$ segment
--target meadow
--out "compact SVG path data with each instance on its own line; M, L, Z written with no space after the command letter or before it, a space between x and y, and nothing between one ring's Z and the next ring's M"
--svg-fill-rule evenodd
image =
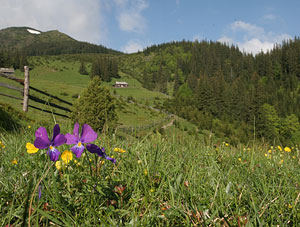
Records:
M0 130L0 226L121 226L125 225L138 226L262 226L267 225L296 226L300 223L299 204L300 195L299 164L299 146L288 147L283 144L271 144L257 140L244 144L232 145L208 131L199 132L196 126L177 116L171 116L161 111L157 111L154 107L161 104L168 97L158 92L153 92L143 88L138 80L125 73L120 72L121 78L102 85L109 87L117 80L129 82L129 88L110 90L117 99L118 127L114 134L109 135L99 132L95 144L100 147L104 147L107 155L115 159L116 163L85 150L80 158L73 156L66 161L62 155L56 163L51 161L45 148L34 153L28 148L27 143L34 143L36 130L41 126L46 128L50 137L54 125L58 123L63 134L72 133L73 127L71 120L30 108L26 115L18 112L21 108L20 102L2 97L0 105L8 114L6 122L10 126L8 131ZM34 67L31 72L31 85L65 100L73 103L88 84L90 78L77 73L81 62L57 57L32 57ZM58 104L55 100L32 91L31 94ZM61 153L70 150L71 145L64 145L57 147ZM34 102L37 107L54 112L53 108ZM0 77L0 82L15 84ZM17 70L16 76L22 78L23 74ZM154 127L143 130L138 129L150 125ZM54 110L64 115L69 113L59 110ZM120 129L133 129L130 133ZM13 91L8 91L12 95L18 95Z
M35 130L41 125L29 125L19 128L17 132L1 133L0 165L0 226L15 226L24 225L39 226L57 225L62 226L118 226L122 225L145 226L249 226L267 225L294 226L299 225L299 199L300 195L299 178L299 147L290 148L277 145L272 147L253 144L236 147L212 137L206 140L185 134L166 136L157 133L146 136L142 139L126 139L100 134L94 143L100 147L105 147L106 154L116 159L115 164L87 151L78 159L74 156L69 163L64 163L60 156L61 167L51 161L45 150L40 150L32 155L26 151L26 143L33 143ZM63 134L72 132L72 124L65 124L60 126ZM58 148L61 152L70 149L70 145L63 145ZM47 134L53 133L50 127Z

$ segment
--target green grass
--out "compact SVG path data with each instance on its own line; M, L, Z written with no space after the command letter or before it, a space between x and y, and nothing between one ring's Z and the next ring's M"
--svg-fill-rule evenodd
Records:
M30 64L34 66L30 73L30 86L34 87L72 103L75 101L77 95L82 94L84 88L86 88L90 80L89 76L79 74L80 61L76 61L75 58L68 58L68 56L48 56L46 57L30 57ZM161 119L166 118L166 114L158 113L145 107L145 105L155 106L155 104L161 104L166 96L158 92L153 92L143 88L140 82L124 73L120 72L121 79L113 79L110 83L103 82L103 86L108 87L111 91L118 99L122 99L126 106L118 108L119 125L123 127L134 127L146 125L161 121ZM40 120L49 119L55 115L55 121L59 123L65 123L66 119L56 115L50 114L53 112L69 116L68 112L51 107L47 103L48 102L71 109L71 107L47 96L30 89L30 94L41 99L47 101L45 105L30 100L29 104L51 113L42 112L31 107L26 115L31 119ZM17 110L22 110L21 100L17 100L1 96L1 102L9 104ZM115 89L111 87L117 80L129 82L129 88L123 89ZM1 87L1 93L7 94L22 98L20 92ZM13 81L0 77L0 82L5 83L22 88L22 86ZM17 70L15 76L22 79L24 78L24 74ZM90 69L91 65L87 63L87 68ZM130 103L133 99L135 103ZM141 104L136 106L136 103Z
M37 192L33 195L32 212L30 218L32 226L47 226L51 223L56 225L71 226L129 225L138 226L188 226L195 225L206 226L210 225L217 226L225 225L232 226L244 225L263 226L298 226L300 221L299 210L299 150L296 146L291 152L280 151L275 146L269 154L269 146L255 145L233 147L217 141L212 137L205 141L198 137L179 135L168 137L158 134L153 134L138 140L132 139L122 140L118 138L101 135L95 143L106 148L107 154L114 157L118 161L115 165L108 161L101 165L101 161L90 154L77 160L80 166L73 161L63 170L59 171L52 165L42 181L42 196L39 201ZM34 188L47 169L50 163L49 157L42 150L35 154L27 154L25 147L26 142L34 142L34 133L38 125L32 125L30 129L25 127L14 133L1 133L0 138L5 147L0 146L0 225L27 225L29 204ZM62 133L72 132L72 128L69 124L61 126ZM112 150L116 147L125 149L126 153L117 153ZM63 145L59 151L68 150L68 145ZM15 159L19 162L15 165L11 162Z

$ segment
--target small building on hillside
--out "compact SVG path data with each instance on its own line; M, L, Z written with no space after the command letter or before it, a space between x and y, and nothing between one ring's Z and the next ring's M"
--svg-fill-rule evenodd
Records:
M113 84L113 87L116 88L128 88L128 86L129 86L127 82L117 82L119 81L115 82L115 84Z
M13 68L0 68L0 73L8 75L13 75L15 73Z

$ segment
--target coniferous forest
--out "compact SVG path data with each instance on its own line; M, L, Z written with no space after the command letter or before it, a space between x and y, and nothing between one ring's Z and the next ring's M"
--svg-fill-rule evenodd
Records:
M167 85L170 81L173 85L172 98L165 102L163 109L187 119L195 124L201 129L209 130L234 142L246 142L251 138L256 137L271 140L277 139L281 142L288 143L294 143L300 139L300 127L299 123L300 113L300 89L299 85L300 71L300 38L283 42L281 45L276 45L273 50L267 53L262 52L254 56L240 51L237 47L210 41L193 42L185 41L154 45L144 50L145 58L136 64L142 75L140 79L144 87L168 94Z

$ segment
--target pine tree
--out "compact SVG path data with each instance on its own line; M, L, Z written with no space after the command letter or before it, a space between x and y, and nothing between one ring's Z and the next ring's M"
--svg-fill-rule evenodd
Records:
M110 91L108 89L101 87L101 81L99 77L94 77L91 81L89 85L84 91L82 96L77 101L74 105L74 110L72 114L72 119L81 124L87 123L94 129L99 131L106 130L107 127L109 131L113 131L116 126L117 121L116 106L116 101L114 97L110 95Z
M88 73L85 65L84 62L81 62L79 70L79 73L83 75L88 75Z

